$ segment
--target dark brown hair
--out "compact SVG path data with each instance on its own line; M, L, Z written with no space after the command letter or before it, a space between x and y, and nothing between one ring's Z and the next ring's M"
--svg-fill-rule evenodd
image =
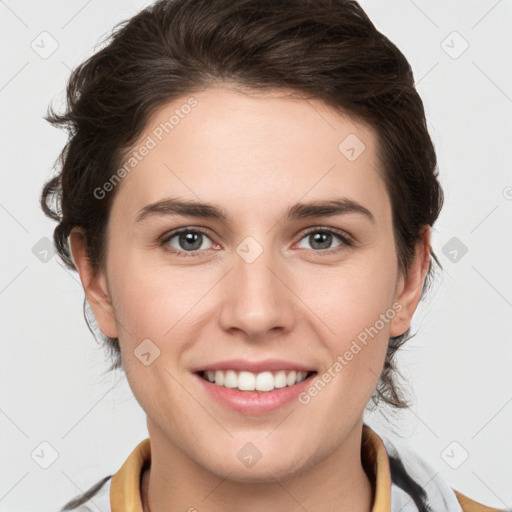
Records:
M227 82L253 90L289 90L306 97L323 100L326 104L367 124L377 136L379 156L392 206L394 234L399 267L404 273L409 267L422 226L435 224L443 202L443 193L437 178L436 154L427 129L423 104L415 88L411 67L401 51L376 29L366 14L354 0L161 0L115 27L105 46L73 71L67 87L67 110L60 115L49 109L47 120L68 130L69 138L58 160L59 173L45 184L41 198L43 211L59 223L54 232L54 241L60 257L69 268L75 268L70 255L68 237L73 227L81 227L86 234L89 259L95 268L103 268L106 248L105 229L115 189L100 200L93 191L102 187L121 166L124 154L142 133L151 115L160 107L174 99L202 90L217 82ZM411 337L410 329L401 335L390 339L383 371L372 399L375 405L381 400L397 408L409 407L395 381L395 352ZM111 369L122 367L118 339L102 337L114 360ZM431 261L421 296L429 285L433 270ZM431 257L440 266L431 247Z

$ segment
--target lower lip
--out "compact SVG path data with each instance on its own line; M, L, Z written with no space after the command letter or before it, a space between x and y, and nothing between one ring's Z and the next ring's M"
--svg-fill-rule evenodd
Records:
M235 388L229 388L212 383L204 379L197 374L194 374L210 395L223 405L231 409L241 413L257 415L273 412L295 400L302 391L309 386L316 373L313 373L304 380L296 384L277 389L267 392L245 391L241 391Z

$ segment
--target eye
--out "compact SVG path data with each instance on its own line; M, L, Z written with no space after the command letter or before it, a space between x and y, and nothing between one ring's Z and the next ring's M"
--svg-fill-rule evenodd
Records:
M181 228L165 235L161 240L160 245L170 252L179 256L193 256L205 249L209 249L204 244L206 240L210 240L210 248L214 246L206 232L198 228ZM343 232L332 228L315 228L308 231L300 240L306 240L311 244L312 250L318 253L323 252L331 253L344 246L351 247L353 243L350 237ZM336 237L340 242L333 248L332 244Z
M164 237L161 241L161 245L171 252L179 255L190 256L204 249L209 248L204 246L205 238L209 240L209 238L205 232L197 228L182 228L182 229L174 231L164 236ZM174 243L170 243L174 239L176 239Z
M311 245L313 250L320 252L332 249L331 245L336 237L342 242L333 248L335 249L341 246L353 246L352 242L347 234L332 228L314 228L306 233L301 240L307 240Z

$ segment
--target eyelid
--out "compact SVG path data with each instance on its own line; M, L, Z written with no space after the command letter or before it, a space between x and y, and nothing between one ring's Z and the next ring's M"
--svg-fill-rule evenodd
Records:
M308 228L302 235L299 240L299 241L306 236L312 233L321 232L325 232L333 234L341 238L344 243L348 245L353 245L355 242L355 238L345 231L337 228L325 226L317 226L312 228Z
M211 239L209 232L204 228L197 227L193 226L186 226L166 232L159 239L159 245L163 246L173 238L182 233L191 232L197 232L202 234L206 236ZM164 249L173 254L180 254L184 253L188 256L192 256L198 253L206 252L205 250L185 251L172 248Z
M160 236L160 241L167 241L171 238L175 236L184 232L199 232L208 236L209 236L209 231L204 228L193 226L186 226L174 229L167 232Z

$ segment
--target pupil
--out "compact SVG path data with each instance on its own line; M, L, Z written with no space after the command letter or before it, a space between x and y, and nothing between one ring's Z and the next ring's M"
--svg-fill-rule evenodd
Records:
M324 249L329 248L332 236L330 233L316 233L312 235L313 241L311 244L313 248L315 248ZM320 245L320 247L315 247L315 243Z
M180 244L183 244L186 248L187 244L191 244L193 245L187 248L191 250L196 250L200 248L201 244L201 240L200 237L203 236L199 233L195 233L190 232L182 234L181 233L180 240Z

